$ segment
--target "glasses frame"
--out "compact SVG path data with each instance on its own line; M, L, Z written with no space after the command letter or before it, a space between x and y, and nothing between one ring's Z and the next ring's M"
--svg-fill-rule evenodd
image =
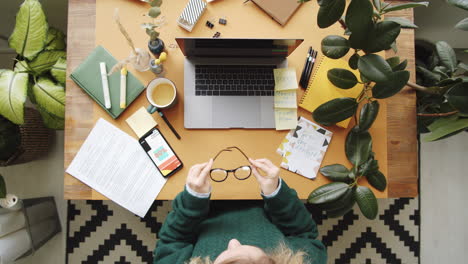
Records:
M221 168L214 168L210 170L210 177L213 181L218 182L222 182L226 180L228 177L230 172L231 173L232 173L236 179L240 180L244 180L249 179L252 173L252 167L249 165L243 165L245 166L241 166L235 169L228 170ZM213 159L213 161L222 153L226 151L232 151L232 149L236 149L248 160L249 160L248 156L239 148L235 146L231 146L221 150L217 153ZM245 168L243 167L248 167L250 170L249 175L245 178L238 178L235 173L238 169ZM223 180L215 180L212 175L211 173L216 170L221 170L226 172L226 175Z

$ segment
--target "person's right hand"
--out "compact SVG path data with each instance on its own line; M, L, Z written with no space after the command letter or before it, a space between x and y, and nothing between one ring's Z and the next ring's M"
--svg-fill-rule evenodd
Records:
M198 193L203 193L201 194L209 193L211 190L211 186L209 174L213 164L213 159L210 159L210 161L206 163L201 164L197 164L191 167L188 174L187 179L187 185L194 191Z
M264 195L268 195L274 192L278 188L279 180L279 175L280 169L273 164L270 160L266 159L260 159L254 160L249 158L252 168L253 173L257 180ZM265 177L259 173L259 169L266 173Z

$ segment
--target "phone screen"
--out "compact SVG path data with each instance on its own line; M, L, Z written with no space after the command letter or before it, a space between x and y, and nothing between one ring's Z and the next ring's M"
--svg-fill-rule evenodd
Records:
M140 139L140 143L145 151L152 160L159 170L164 177L166 177L170 175L178 169L182 164L181 162L170 146L168 144L158 129L153 129L153 131Z

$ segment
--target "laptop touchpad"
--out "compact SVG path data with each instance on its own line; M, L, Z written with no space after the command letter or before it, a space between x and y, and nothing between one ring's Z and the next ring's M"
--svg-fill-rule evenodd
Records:
M258 128L260 124L260 97L236 96L224 96L222 97L213 97L212 113L213 117L213 128L219 128Z

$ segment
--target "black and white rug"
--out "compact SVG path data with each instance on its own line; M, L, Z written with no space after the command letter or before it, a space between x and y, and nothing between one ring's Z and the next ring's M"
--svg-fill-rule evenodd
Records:
M328 263L345 264L388 264L419 264L420 245L419 240L419 227L420 219L418 198L411 199L405 198L399 199L379 199L379 217L375 220L368 220L362 216L357 208L340 218L327 218L324 213L308 206L319 228L320 238L327 247L329 256ZM152 253L156 243L158 232L168 213L171 209L171 201L156 201L145 218L141 219L110 201L69 201L68 208L67 264L82 264L110 263L121 264L152 263Z

